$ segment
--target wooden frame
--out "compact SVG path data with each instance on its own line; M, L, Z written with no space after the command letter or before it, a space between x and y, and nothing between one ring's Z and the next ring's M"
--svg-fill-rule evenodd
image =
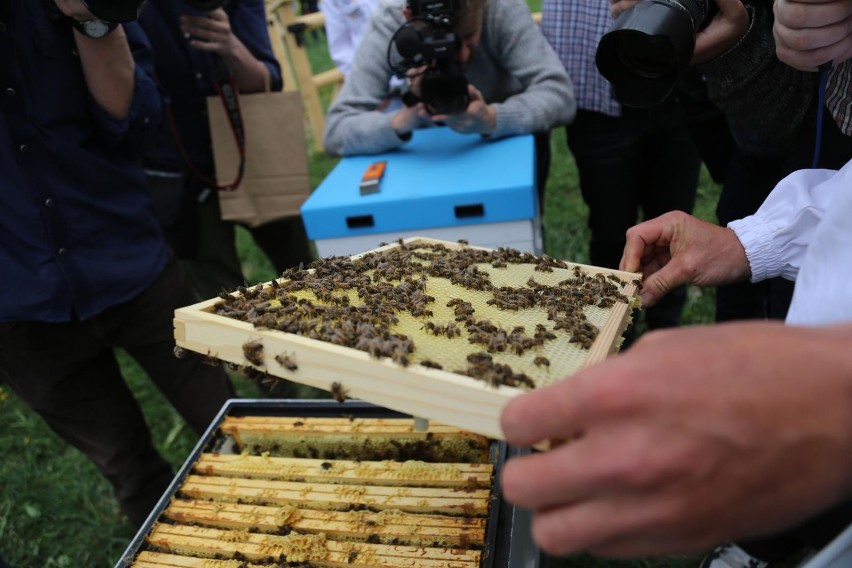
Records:
M342 385L350 396L405 413L442 422L496 439L504 438L498 421L503 408L511 399L524 393L522 389L505 386L496 388L470 377L417 365L402 367L388 359L375 359L365 352L274 330L256 328L251 324L210 313L220 298L215 298L176 310L174 323L176 344L180 347L239 365L246 365L243 344L260 341L263 345L261 369L269 374L325 390L331 390L334 383ZM603 360L616 350L636 300L638 274L579 265L588 272L611 274L628 282L623 293L633 300L629 303L617 303L611 310L594 343L588 351L581 368ZM280 353L287 353L298 365L298 370L290 371L274 358ZM405 243L442 244L450 248L461 245L414 237Z

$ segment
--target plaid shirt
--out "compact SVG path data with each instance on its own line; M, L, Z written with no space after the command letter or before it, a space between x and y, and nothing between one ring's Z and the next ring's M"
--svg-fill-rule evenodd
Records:
M852 135L852 58L835 67L830 72L826 89L825 105L829 110L841 131L847 136Z
M611 28L613 20L610 14L610 4L608 0L544 0L542 9L541 30L563 63L574 85L579 108L598 112L612 116L621 116L621 106L614 98L610 83L601 76L595 64L595 55L598 43L603 34Z

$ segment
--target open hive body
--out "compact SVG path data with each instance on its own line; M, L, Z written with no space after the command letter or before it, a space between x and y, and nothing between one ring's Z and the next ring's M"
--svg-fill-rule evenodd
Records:
M495 487L496 470L502 462L501 446L473 433L433 422L427 432L414 432L411 418L260 416L225 416L216 434L235 446L224 452L217 446L200 448L188 462L155 517L118 565L140 568L199 567L212 568L293 567L389 567L480 568L491 565L489 556L494 544L499 499Z
M407 289L415 281L427 300L417 304L417 309L392 307L374 317L386 325L385 332L403 338L410 351L379 355L364 341L358 349L333 342L348 330L340 318L326 325L315 319L311 331L300 334L280 331L284 317L274 310L288 277L242 292L262 299L261 313L244 303L236 310L232 299L216 298L175 311L175 335L177 346L243 366L252 366L268 374L373 403L399 411L457 426L493 438L502 438L498 417L508 400L530 389L548 385L616 352L637 300L638 274L536 258L526 253L505 264L490 258L458 271L487 281L487 287L424 273L431 263L413 253L426 251L437 259L486 249L416 237L352 257L354 263L391 254L395 262L413 263L425 271L408 279ZM511 293L495 303L495 290L511 288L534 298L570 288L566 283L579 278L598 286L616 287L618 299L607 303L583 305L581 317L596 331L591 335L572 324L556 325L565 315L552 306L518 304ZM288 292L291 300L330 306L346 295L346 305L354 310L363 305L363 284L335 282L335 271L326 265L331 296L321 300L309 288ZM496 381L492 371L476 378L470 358L486 357L490 364L504 365L512 371L500 373L507 381ZM485 322L498 331L483 343L473 343L473 337ZM369 271L363 274L393 288L402 285L402 280L381 278ZM429 330L429 325L440 328L451 324L457 331L452 337ZM525 349L515 349L509 339L513 333L528 343ZM240 312L246 322L215 313ZM461 301L466 307L468 321L458 314ZM590 300L588 292L577 291L580 301ZM315 329L324 326L324 338L318 340ZM339 258L319 262L341 264ZM291 275L305 276L306 271L292 271ZM399 261L401 250L408 259Z

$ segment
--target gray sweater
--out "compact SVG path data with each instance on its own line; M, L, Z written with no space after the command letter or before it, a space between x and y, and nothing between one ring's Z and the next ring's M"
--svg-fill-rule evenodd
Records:
M788 150L799 132L809 108L814 102L819 74L798 71L777 59L772 29L773 21L772 4L769 0L752 0L747 3L751 17L750 29L740 42L718 58L698 67L706 78L710 99L725 113L739 147L747 153L764 154Z
M496 128L491 138L544 131L571 122L576 112L576 102L571 83L562 64L532 19L527 5L521 0L487 0L480 42L466 72L468 80L496 110ZM406 0L382 0L372 18L370 27L357 51L352 69L338 98L328 111L324 140L326 151L332 155L370 154L391 150L405 143L394 131L391 125L393 113L384 113L376 109L388 95L388 82L393 73L387 62L387 51L390 38L405 21L402 12Z

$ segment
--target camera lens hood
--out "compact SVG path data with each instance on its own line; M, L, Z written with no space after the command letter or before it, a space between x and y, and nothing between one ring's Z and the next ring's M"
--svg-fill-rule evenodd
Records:
M669 95L676 85L680 72L688 66L695 46L696 27L698 23L687 9L677 2L662 0L646 0L623 12L616 20L612 29L601 38L596 53L596 64L601 74L612 84L617 100L626 106L649 107L661 103Z
M146 0L85 0L86 7L98 18L105 21L121 23L136 20L140 15Z

